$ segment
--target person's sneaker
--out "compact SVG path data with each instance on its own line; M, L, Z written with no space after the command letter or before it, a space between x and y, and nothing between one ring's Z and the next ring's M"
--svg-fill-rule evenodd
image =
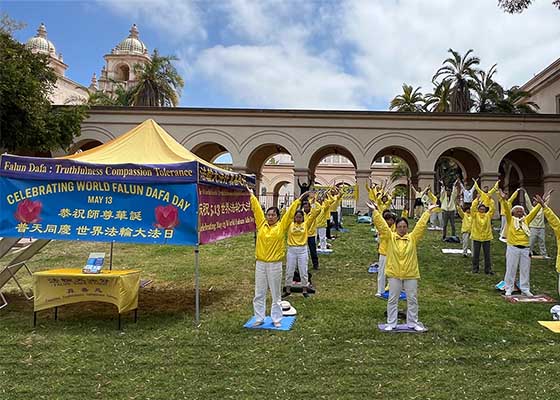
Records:
M273 324L275 328L280 328L281 326L281 322L279 321L274 322Z
M264 323L264 321L260 320L258 320L254 322L252 326L255 327L262 326Z
M463 257L466 258L468 257L468 254L464 253L463 252Z
M307 298L311 295L307 292L303 292L303 297L305 298Z
M422 326L418 324L413 324L415 325L408 325L408 328L413 329L415 331L420 332L426 330Z
M493 271L484 272L488 275L495 275L495 272Z
M384 330L385 331L392 331L393 329L394 328L390 325L385 325Z
M512 295L512 291L510 290L506 290L505 292L505 296L510 296Z
M473 275L474 274L478 274L479 272L479 270L472 270Z
M527 297L534 297L534 296L528 289L527 291L524 291L521 293Z
M381 298L382 296L382 294L378 292L374 294L376 295L374 296Z

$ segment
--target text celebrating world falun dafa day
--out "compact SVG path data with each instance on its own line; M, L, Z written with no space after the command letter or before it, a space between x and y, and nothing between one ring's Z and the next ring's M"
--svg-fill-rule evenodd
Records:
M42 196L60 193L77 192L103 192L107 194L88 195L87 200L87 204L112 204L113 200L111 193L124 194L149 197L166 203L170 203L185 212L192 205L189 201L175 194L171 194L169 191L146 185L103 182L82 181L76 182L69 181L67 182L59 182L47 183L30 187L10 193L6 197L8 204L12 205L24 200Z

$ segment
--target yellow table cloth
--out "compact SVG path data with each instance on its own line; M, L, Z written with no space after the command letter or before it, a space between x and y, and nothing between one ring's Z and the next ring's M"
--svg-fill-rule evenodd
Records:
M98 274L84 274L81 269L56 269L45 271L33 273L34 304L34 311L38 311L67 304L89 301L95 301L111 303L117 306L119 314L133 310L138 307L138 298L140 275L140 270L121 270L103 271Z

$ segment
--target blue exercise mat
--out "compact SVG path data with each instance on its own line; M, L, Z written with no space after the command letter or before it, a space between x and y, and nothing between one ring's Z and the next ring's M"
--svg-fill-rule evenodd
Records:
M410 327L406 324L398 324L393 330L389 331L384 331L386 324L378 324L378 329L383 332L388 333L424 333L428 331L428 330L423 324L419 323L417 324L423 328L423 330L419 331L415 330L415 329Z
M406 300L406 292L402 290L399 296L399 300ZM381 297L387 300L389 297L389 290L387 290L383 293L382 293Z
M281 321L281 328L274 327L272 320L269 316L265 317L264 324L259 326L252 326L256 322L256 318L254 315L244 326L245 328L252 329L274 330L281 331L287 331L291 329L296 320L296 316L284 316Z

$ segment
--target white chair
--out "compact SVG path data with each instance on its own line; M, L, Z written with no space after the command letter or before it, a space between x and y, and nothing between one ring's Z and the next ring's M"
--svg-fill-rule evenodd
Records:
M51 240L43 239L34 242L22 251L14 258L12 259L4 269L0 271L0 299L4 303L0 304L0 309L4 308L8 303L4 295L1 291L4 286L12 279L13 279L27 300L32 300L34 295L28 295L21 285L16 277L17 272L23 267L31 277L32 274L26 263ZM6 254L18 240L17 238L14 243L12 238L4 238L0 243L0 252L0 257ZM11 247L6 250L4 249L10 241L13 242ZM3 242L8 239L9 239L9 242ZM2 251L6 251L2 255Z

